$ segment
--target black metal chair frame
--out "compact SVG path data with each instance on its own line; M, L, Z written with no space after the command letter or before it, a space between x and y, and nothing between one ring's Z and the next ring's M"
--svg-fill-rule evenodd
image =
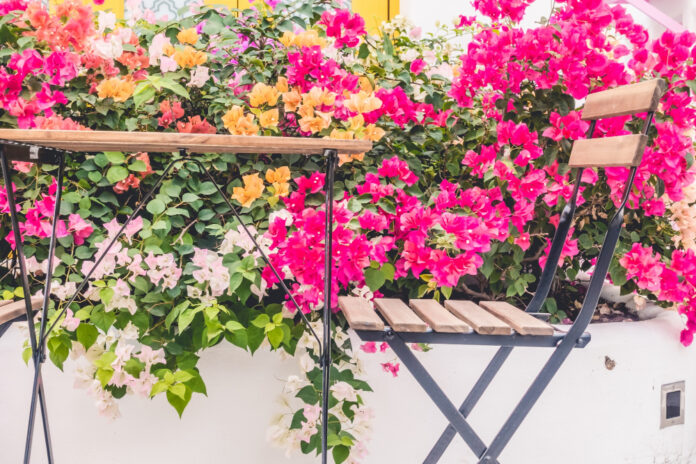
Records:
M396 332L388 327L381 331L355 330L363 341L386 341L392 349L450 423L443 432L423 462L429 464L438 462L456 434L460 435L477 457L479 464L494 464L521 424L569 355L573 348L583 348L590 342L590 335L585 331L596 308L621 231L625 207L635 178L637 167L631 167L621 203L610 222L588 289L578 316L568 331L548 336L526 336L515 334L508 336L427 332ZM555 349L491 443L487 446L466 420L515 347L546 347ZM500 346L460 407L455 406L409 348L408 343L480 345ZM575 183L571 198L564 208L554 235L546 264L543 270L536 293L524 311L535 315L539 312L550 290L563 247L569 231L575 211L577 198L584 168L575 168ZM652 123L654 113L649 111L643 127L643 134L647 135ZM588 130L588 138L592 138L596 123L593 119Z
M13 158L27 159L48 164L58 165L56 198L48 254L48 267L45 278L43 303L40 310L41 320L38 334L30 327L29 333L34 373L23 464L30 464L37 403L40 408L48 463L53 464L54 459L46 403L46 399L41 368L46 359L46 342L48 336L86 285L94 270L120 237L130 222L139 214L174 166L179 163L193 162L213 184L266 263L272 270L282 290L297 309L297 313L319 344L323 383L322 396L322 463L326 464L328 459L327 443L329 390L331 358L331 306L333 203L335 172L338 161L338 152L333 149L324 149L322 157L326 158L325 171L326 214L325 255L325 304L322 310L323 328L323 341L318 337L278 271L258 243L254 235L243 221L238 212L206 167L184 149L179 150L180 157L171 161L159 176L151 189L144 197L95 261L95 265L77 286L74 294L63 306L51 325L47 327L48 314L53 270L52 266L56 244L56 227L61 205L65 163L65 157L70 151L0 139L0 162L4 183L7 187L12 229L16 245L16 255L26 306L26 315L0 326L0 336L5 332L11 323L25 318L30 321L34 320L29 282L14 194L11 188L11 177L8 159Z

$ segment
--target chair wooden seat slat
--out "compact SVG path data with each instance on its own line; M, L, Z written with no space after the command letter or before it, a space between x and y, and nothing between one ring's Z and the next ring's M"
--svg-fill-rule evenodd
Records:
M80 152L91 152L112 151L135 152L145 151L156 152L174 152L184 148L191 153L229 153L252 154L256 153L279 154L322 154L326 150L337 150L339 154L358 154L371 150L372 142L365 140L346 140L299 137L242 136L218 134L201 134L149 132L103 131L80 131L21 129L0 129L0 140L6 140L44 147ZM7 156L11 159L26 161L40 161L37 159L31 159L27 151L7 149Z
M23 299L14 301L10 300L4 300L0 301L0 324L4 324L18 318L26 313L25 306L25 302ZM41 307L43 301L43 297L34 297L31 299L33 311Z
M431 299L413 299L408 303L415 313L422 319L434 330L438 332L451 333L468 333L472 332L472 328L463 321L452 314L435 300Z
M548 324L504 301L483 301L478 304L490 312L498 318L505 322L517 332L523 335L550 336L554 334L554 327Z
M351 327L355 330L384 330L385 326L383 321L381 320L368 301L360 297L340 296L338 299L339 306Z
M509 325L481 307L470 301L462 300L445 300L445 307L456 316L468 324L479 334L492 335L509 335L513 333L512 329Z
M374 300L376 307L389 324L393 330L401 332L426 332L429 326L415 314L411 308L399 299L393 298L379 298Z

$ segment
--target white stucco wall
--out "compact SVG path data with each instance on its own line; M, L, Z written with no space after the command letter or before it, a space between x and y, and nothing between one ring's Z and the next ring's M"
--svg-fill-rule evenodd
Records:
M676 314L670 313L654 320L634 323L591 325L592 341L586 349L575 350L501 457L504 464L696 464L696 348L683 348L677 340L680 323ZM265 439L267 426L279 407L272 400L282 391L283 379L297 369L295 361L280 362L275 354L259 353L254 358L234 347L221 346L204 353L200 363L210 396L194 396L181 421L162 397L150 401L133 397L121 402L122 418L111 422L99 416L86 392L74 389L72 376L46 363L45 380L56 458L58 464L119 464L299 463L316 463L319 459L303 456L286 461L282 452L269 446ZM379 363L391 358L364 354L367 376L375 391L365 398L376 412L373 437L365 464L421 463L446 422L405 369L397 379L381 371ZM22 337L14 327L0 341L0 464L21 463L32 370L20 360ZM486 442L490 440L550 352L543 349L517 349L470 418ZM439 347L420 356L456 404L461 401L495 350L490 347ZM661 384L686 380L686 424L659 430ZM464 444L457 438L441 463L461 464L476 462ZM43 464L41 433L37 428L34 464ZM605 368L605 355L617 362L613 371Z
M400 12L426 31L432 30L436 21L444 22L450 22L461 14L474 16L475 12L469 1L449 0L400 0ZM677 20L690 30L696 31L696 0L651 0L650 3ZM523 24L525 26L532 26L542 18L548 18L553 2L552 0L537 0L527 9ZM653 35L661 33L664 28L632 6L628 5L627 10L635 17L637 22L647 27Z

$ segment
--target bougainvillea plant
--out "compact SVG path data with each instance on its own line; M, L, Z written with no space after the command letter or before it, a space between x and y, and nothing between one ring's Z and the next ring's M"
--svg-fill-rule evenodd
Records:
M660 76L669 83L632 193L617 254L610 270L611 281L626 293L634 292L685 315L681 343L690 344L696 329L696 224L693 149L696 35L665 33L655 41L620 8L599 1L559 0L546 23L528 29L518 26L529 2L475 0L481 18L463 17L427 36L400 17L369 33L361 17L328 0L288 6L278 2L257 2L252 9L228 12L195 5L184 19L169 22L135 6L128 22L70 0L49 12L38 2L0 1L0 122L7 127L79 130L113 130L303 136L372 140L375 148L370 153L342 158L335 195L334 294L354 294L370 300L377 295L504 299L523 306L533 294L554 228L574 181L566 165L572 141L584 137L588 126L581 118L583 100L589 92ZM104 260L95 269L95 258L175 154L109 152L69 157L49 317L58 324L48 339L49 358L60 368L69 357L75 359L79 385L87 389L104 415L118 417L118 399L127 394L164 395L180 415L194 393L206 393L196 362L204 349L227 341L252 353L264 346L296 356L302 369L287 380L288 410L281 413L270 430L270 440L289 451L316 452L319 445L319 347L279 290L275 279L211 182L203 180L197 166L180 162ZM323 296L324 216L320 158L207 154L199 158L240 209L318 333ZM614 167L601 172L585 171L577 217L552 293L544 305L556 321L572 317L582 288L576 281L581 271L590 272L628 172ZM339 310L335 307L329 444L336 462L358 462L365 453L372 411L360 395L368 390ZM34 290L40 293L57 186L50 167L14 162L13 183ZM643 121L618 117L597 124L599 136L637 132ZM0 189L4 257L16 247L9 230L7 186ZM84 275L93 270L88 287L58 321L61 308ZM18 281L2 279L3 298L21 298ZM385 361L383 370L396 376L399 364ZM387 346L368 343L361 349L371 354Z

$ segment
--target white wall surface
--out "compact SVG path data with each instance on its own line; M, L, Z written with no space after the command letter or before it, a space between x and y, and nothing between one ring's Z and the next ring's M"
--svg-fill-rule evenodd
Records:
M680 323L676 314L670 312L653 321L591 325L592 341L586 349L575 350L502 455L501 464L696 464L696 347L682 348L677 339ZM283 379L296 370L295 360L280 362L275 354L259 352L254 359L234 347L221 346L204 353L200 365L210 397L194 396L181 421L164 399L146 400L132 397L121 402L122 418L111 422L99 416L85 392L73 389L71 372L62 374L48 362L45 368L45 382L57 464L103 464L316 463L320 460L302 455L287 461L282 452L269 446L265 439L267 426L279 407L271 400L282 391ZM381 371L379 363L392 358L381 355L364 355L368 379L376 392L365 398L377 413L367 464L408 464L421 462L447 422L404 368L397 379ZM21 463L32 370L21 362L21 333L12 327L0 340L0 464ZM490 440L550 352L545 349L517 349L510 357L507 364L473 413L470 420L486 442ZM495 350L490 347L439 347L420 356L455 403L460 403ZM661 384L686 380L686 424L659 430ZM457 437L441 463L462 464L476 461ZM34 464L43 464L41 433L37 427ZM605 366L605 355L615 361L616 367L609 371Z
M476 12L469 1L461 0L400 0L400 12L426 31L432 31L436 22L449 23L461 14L474 16ZM696 0L651 0L650 3L677 20L690 30L696 31ZM522 24L527 27L531 27L542 18L548 18L553 4L553 0L537 0L528 7ZM627 10L633 15L637 22L647 27L650 31L652 36L662 33L664 28L632 6L626 5Z

